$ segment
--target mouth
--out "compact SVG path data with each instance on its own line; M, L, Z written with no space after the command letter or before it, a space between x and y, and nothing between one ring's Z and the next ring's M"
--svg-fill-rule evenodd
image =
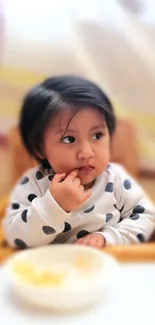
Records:
M87 173L91 172L94 168L94 166L90 165L85 165L81 167L80 166L79 171Z

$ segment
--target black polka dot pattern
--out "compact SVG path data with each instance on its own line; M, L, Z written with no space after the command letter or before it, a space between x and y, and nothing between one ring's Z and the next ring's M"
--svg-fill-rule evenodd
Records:
M113 218L113 214L111 213L107 213L106 216L106 222L108 222Z
M144 213L145 212L145 208L143 206L139 205L138 205L134 207L133 212L134 213Z
M65 226L63 232L64 233L69 232L71 229L71 225L67 222L65 222Z
M78 239L83 237L89 234L90 233L86 230L82 230L77 233L77 237Z
M124 188L127 190L131 189L132 185L130 181L131 180L126 179L124 182Z
M130 214L130 219L135 220L139 219L140 218L139 214L134 214L134 212L131 216Z
M14 241L15 245L20 248L25 249L23 248L27 248L27 246L25 242L23 240L16 238Z
M44 175L39 171L37 171L36 174L36 179L38 180L42 180L40 179L44 178Z
M24 210L21 215L21 220L22 218L23 222L27 223L27 216L28 210Z
M12 203L12 209L16 210L20 208L20 205L17 203Z
M48 177L49 181L53 181L52 180L54 176L55 175L49 175Z
M95 205L94 205L89 208L85 210L84 209L84 213L89 213L93 211L95 207Z
M105 188L105 191L111 193L113 192L114 184L111 182L107 183L107 184Z
M29 182L29 178L28 177L24 177L21 181L20 184L23 185Z
M141 242L145 242L145 238L143 234L141 233L140 232L137 236L138 240Z
M56 233L56 231L53 227L47 226L43 226L42 228L43 232L47 235L50 235Z
M34 199L37 197L35 194L29 194L28 199L31 203L33 200Z

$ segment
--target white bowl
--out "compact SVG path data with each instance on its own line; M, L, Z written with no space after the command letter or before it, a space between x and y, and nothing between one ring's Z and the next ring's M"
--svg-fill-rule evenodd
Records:
M86 246L62 244L64 245L54 245L25 250L14 255L6 264L6 269L8 273L8 276L17 294L26 301L34 305L51 308L61 311L74 309L87 306L101 299L102 295L105 295L107 285L109 280L111 280L115 274L117 267L116 261L109 255L96 249ZM52 283L45 283L40 280L40 284L36 281L36 277L42 280L42 272L52 272ZM35 275L35 282L30 276L29 266L31 266ZM47 273L43 277L44 278L48 277Z

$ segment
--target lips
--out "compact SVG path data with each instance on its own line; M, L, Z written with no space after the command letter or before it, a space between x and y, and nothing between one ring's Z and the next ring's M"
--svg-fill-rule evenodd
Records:
M80 171L88 173L92 171L94 168L92 165L87 165L80 167L79 170Z

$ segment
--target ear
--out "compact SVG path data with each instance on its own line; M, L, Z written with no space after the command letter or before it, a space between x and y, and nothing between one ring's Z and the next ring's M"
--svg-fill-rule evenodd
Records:
M45 156L43 147L39 145L39 146L36 151L36 152L38 159L42 160L46 159Z

